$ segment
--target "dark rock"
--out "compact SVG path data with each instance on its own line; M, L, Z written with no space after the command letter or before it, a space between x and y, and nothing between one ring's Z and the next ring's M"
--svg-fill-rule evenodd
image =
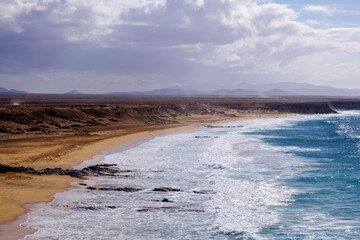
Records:
M219 164L212 164L207 166L210 168L215 169L224 169L226 168Z
M85 209L92 210L99 210L95 207L85 207Z
M131 172L131 170L122 171L118 169L114 168L109 168L116 165L111 164L95 165L87 167L81 170L70 169L54 168L46 168L42 170L34 170L33 168L17 167L13 167L0 164L0 173L13 172L25 172L29 174L38 175L67 175L76 178L82 178L86 176L115 176L122 172ZM125 188L118 191L131 191L131 188Z
M329 105L328 103L324 102L310 102L306 103L271 103L264 105L271 109L280 112L292 113L307 114L321 114L336 113Z
M118 175L119 178L135 178L135 176L131 175Z
M146 212L150 210L148 209L139 209L136 211L141 212Z
M195 136L195 138L213 138L210 136Z
M102 188L97 188L97 190L108 191L117 191L132 192L136 192L144 190L141 188L123 187L124 188L108 187L104 187Z
M117 166L117 164L99 164L94 166L101 167L108 167Z
M200 213L204 213L205 211L206 210L198 209L179 209L178 212L189 212Z
M167 192L176 191L182 191L180 189L174 188L163 187L159 188L154 188L153 191Z
M136 192L144 190L141 188L134 188L130 187L126 187L124 188L118 188L114 190L119 191L132 192Z
M115 206L107 206L108 208L115 209L117 207Z
M200 213L205 212L204 210L200 209L191 209L183 208L180 206L168 206L164 207L148 207L136 210L139 212L159 211L170 212L193 212Z
M165 198L161 200L156 200L154 201L161 202L174 202L166 198Z
M93 176L114 176L115 174L120 172L121 171L114 169L106 167L108 166L98 165L92 165L94 166L90 166L83 169L81 171L84 175Z
M70 170L66 172L68 174L65 174L75 178L82 178L87 175L85 174L81 171L74 170Z
M157 210L160 211L158 210L163 211L175 211L179 210L180 207L176 206L169 206L165 207L148 207L141 209L136 210L140 212L155 211Z
M78 183L78 185L85 186L87 186L87 184L83 183Z
M50 169L52 168L45 168L47 169L43 169L42 171L44 175L66 175L64 170L60 168L56 168Z
M121 188L113 187L105 187L97 188L93 187L89 187L86 189L92 190L109 191L117 191L132 192L136 192L144 190L141 188L125 187Z
M72 208L75 210L98 210L98 208L97 207L89 206L87 207L78 207Z
M33 168L21 167L13 167L5 165L0 164L0 173L15 172L27 172L35 170Z
M197 194L216 194L216 192L212 190L194 190L193 192Z
M31 174L38 175L66 175L77 178L82 178L85 176L114 176L121 172L120 170L113 168L108 168L108 166L114 166L112 165L93 165L95 166L90 166L85 168L81 170L68 169L56 168L50 169L52 168L47 168L40 171L35 171L31 172Z

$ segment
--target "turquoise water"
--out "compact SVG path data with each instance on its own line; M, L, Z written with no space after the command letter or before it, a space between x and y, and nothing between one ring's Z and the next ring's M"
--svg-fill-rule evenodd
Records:
M360 115L351 114L349 115L341 115L328 117L324 116L318 119L297 122L289 126L273 130L257 131L250 133L262 135L264 142L272 146L287 147L296 147L314 149L310 151L285 151L295 157L300 158L307 164L307 169L284 180L284 184L300 192L293 195L293 203L285 207L278 208L281 217L279 222L275 224L269 229L263 230L260 234L275 239L360 239Z
M178 134L159 136L134 148L106 156L104 163L117 164L120 169L134 170L115 177L103 177L86 181L89 186L135 187L145 189L138 192L98 191L89 191L83 186L56 195L55 200L44 207L30 214L26 226L39 230L25 239L205 239L219 239L223 240L246 239L360 239L360 115L353 113L344 114L301 116L273 119L262 119L225 124L218 128L202 128L196 131ZM158 187L169 187L182 189L176 192L156 192L152 190ZM171 201L163 202L164 197Z

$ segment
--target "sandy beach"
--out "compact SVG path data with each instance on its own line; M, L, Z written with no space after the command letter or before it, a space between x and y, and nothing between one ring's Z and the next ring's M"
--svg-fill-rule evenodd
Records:
M101 160L101 155L104 151L128 144L137 140L144 140L160 134L168 134L192 130L204 125L249 119L260 118L269 118L289 115L290 114L268 113L254 113L235 117L227 118L215 116L210 117L196 116L182 120L180 124L167 125L161 126L147 126L131 127L118 130L97 132L91 136L65 136L52 138L48 137L40 137L20 139L6 143L2 147L8 151L1 154L2 164L27 166L39 169L48 167L49 168L61 167L62 168L71 168L78 165L82 162L87 160L96 159L95 162ZM66 176L38 176L28 175L21 173L10 173L1 175L1 188L0 201L1 205L0 212L1 217L0 224L0 238L9 240L12 239L18 239L33 231L19 226L26 220L26 214L29 210L26 204L44 202L48 202L52 200L52 195L58 192L64 191L70 187L67 183L79 181L80 180Z
M165 240L298 239L360 239L360 200L360 85L360 5L357 1L215 0L137 0L104 1L36 0L0 0L0 240L76 240L80 239Z
M333 112L324 100L314 101L310 99L300 100L257 98L141 98L80 96L55 99L59 96L25 95L13 96L21 99L22 104L14 106L9 100L8 95L0 99L0 111L2 124L0 134L0 164L7 166L30 168L34 171L42 171L47 168L72 169L85 161L94 159L88 163L97 163L104 152L139 140L144 140L160 134L168 134L192 130L205 125L258 118L270 118L298 114L328 113ZM26 220L26 214L29 210L29 204L52 201L54 194L70 188L68 182L81 182L79 178L53 174L30 174L22 172L4 172L0 175L0 239L18 239L32 231L18 226Z

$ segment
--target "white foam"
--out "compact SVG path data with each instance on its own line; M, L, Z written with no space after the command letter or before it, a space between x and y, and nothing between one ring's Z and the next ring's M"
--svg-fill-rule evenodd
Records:
M218 232L226 234L233 233L247 233L254 237L257 232L276 223L278 220L278 213L270 208L270 207L287 205L290 201L292 192L284 187L278 186L274 184L263 181L241 180L224 178L215 180L215 189L220 194L216 194L212 200L208 202L208 209L216 214L216 219L214 223L214 227Z
M166 239L167 231L173 231L178 227L182 227L181 231L197 226L193 223L192 215L202 211L202 203L211 197L211 195L193 193L193 190L210 190L204 180L209 173L208 169L197 163L197 152L201 151L203 145L212 139L196 139L194 133L184 133L186 134L168 135L155 138L135 148L111 155L105 157L105 163L116 163L120 169L137 170L132 173L126 173L131 177L115 178L98 178L96 185L107 185L119 187L141 187L144 191L131 193L112 191L89 191L78 189L73 189L64 193L57 194L55 199L48 206L30 214L29 222L24 225L40 230L33 235L25 237L28 239L90 239L95 236L104 239ZM205 212L198 217L200 231L205 231L207 226L212 226L207 222L209 218ZM151 191L156 187L168 187L179 188L184 191L164 193ZM174 203L167 203L157 202L167 197ZM148 212L136 212L143 208L155 209ZM173 211L159 208L164 206L175 207ZM111 209L106 206L115 206L115 209ZM174 239L181 239L181 237L176 237L175 231ZM175 212L170 215L166 211ZM91 211L91 206L97 209ZM183 234L179 236L187 236Z
M358 110L337 110L338 113L344 115L360 115L360 111Z
M282 179L286 179L293 174L303 170L307 167L305 162L300 158L295 158L293 155L285 153L291 151L320 151L320 149L310 148L270 146L261 140L262 136L245 134L250 131L274 129L285 126L291 126L299 120L304 121L313 118L318 118L322 116L302 116L277 119L272 119L248 121L242 122L243 128L230 131L226 134L222 134L206 147L205 151L200 156L199 161L210 166L218 165L223 167L217 169L207 180L212 184L214 189L217 193L207 204L207 210L213 212L216 217L212 227L219 233L230 235L242 233L245 237L260 239L258 232L278 222L278 212L272 208L291 204L293 194L297 193L295 189L290 189L282 184ZM212 130L215 135L217 130ZM234 126L240 123L233 123Z
M260 136L244 134L249 131L290 126L297 121L308 120L311 116L299 116L286 118L253 120L232 123L227 125L241 125L245 127L233 128L203 128L195 132L157 137L134 148L118 153L106 156L104 162L117 165L122 170L137 170L131 173L126 173L120 178L99 178L96 184L123 187L141 187L144 191L132 193L105 191L88 191L81 189L75 189L59 194L47 207L30 214L29 221L26 225L40 230L25 239L89 239L95 236L105 239L196 239L192 234L200 234L205 239L216 236L215 233L227 234L244 232L258 238L257 232L277 222L279 215L273 207L290 204L292 195L296 191L283 185L282 180L306 167L305 163L284 152L284 148L271 146L262 142ZM136 210L146 207L158 208L164 206L178 207L182 211L169 213L162 211L137 212ZM151 191L155 187L168 187L181 188L182 192L162 193ZM207 190L216 194L194 194L193 190ZM175 203L163 203L154 201L168 197ZM288 148L289 151L311 151L310 149ZM85 208L90 206L99 207L95 212ZM195 138L198 134L209 136L211 138ZM116 209L108 209L107 205L115 205ZM222 239L222 234L217 236Z

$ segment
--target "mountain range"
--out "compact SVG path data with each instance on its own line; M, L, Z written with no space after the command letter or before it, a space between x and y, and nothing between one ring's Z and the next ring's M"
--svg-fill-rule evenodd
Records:
M254 84L244 83L228 87L228 89L223 89L208 91L195 90L190 88L186 89L180 88L166 88L147 91L119 92L110 92L105 94L109 95L132 96L184 96L266 96L328 96L351 97L360 97L360 89L354 89L338 88L326 86L322 86L303 83L298 83L282 82L284 83L260 84ZM10 90L5 88L0 88L0 93L25 93L27 92L13 89ZM63 94L71 95L84 94L76 90L72 90Z
M28 93L24 91L21 91L13 89L8 89L0 87L0 93Z
M148 91L138 92L111 92L106 94L113 95L139 95L152 96L163 95L168 96L172 95L183 96L343 96L360 96L360 89L352 89L338 88L326 86L320 86L308 84L300 83L288 83L284 83L266 84L244 84L233 86L231 90L225 89L216 90L212 91L202 91L189 89L173 88L166 88Z
M111 92L106 94L111 95L129 95L158 96L171 96L169 95L178 96L275 96L290 95L294 95L293 93L289 92L279 89L272 89L267 91L261 92L251 90L243 89L238 89L230 90L224 89L212 91L201 91L189 89L180 89L164 88L150 91L136 92Z

